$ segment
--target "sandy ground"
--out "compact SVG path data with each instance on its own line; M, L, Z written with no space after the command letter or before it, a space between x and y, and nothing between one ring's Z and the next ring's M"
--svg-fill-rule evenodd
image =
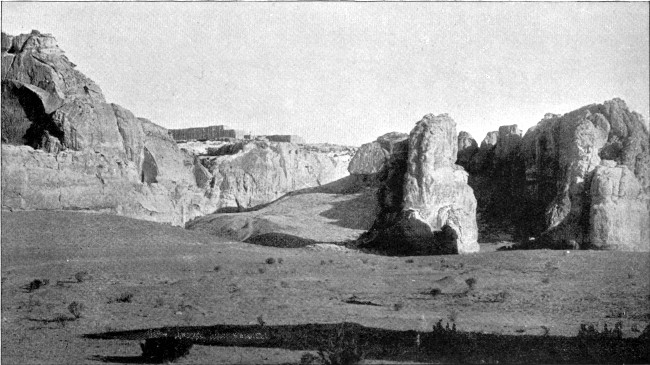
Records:
M551 335L576 336L581 323L610 324L622 321L624 337L636 337L650 321L650 255L639 253L543 250L495 252L496 245L482 245L482 253L461 256L387 257L366 254L334 247L283 249L223 241L204 233L111 215L70 212L2 212L2 364L58 363L98 363L111 359L123 363L141 352L137 341L84 339L81 335L113 331L169 326L234 324L256 324L261 320L268 325L313 323L355 322L365 326L401 330L430 330L439 319L454 322L460 330L516 335L541 335L548 331ZM195 346L188 356L176 361L181 364L217 363L298 363L305 351L233 347ZM48 284L30 292L24 287L34 280L49 280ZM67 308L74 302L81 303L78 319ZM352 296L377 306L344 303ZM474 289L468 291L467 279L475 279ZM440 295L427 294L433 289L440 289ZM275 258L273 265L266 263L267 258Z

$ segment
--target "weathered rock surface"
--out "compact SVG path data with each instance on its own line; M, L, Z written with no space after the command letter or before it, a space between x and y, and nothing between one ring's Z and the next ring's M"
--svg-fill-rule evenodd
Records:
M646 241L650 210L648 206L650 153L648 131L642 117L638 114L630 111L622 100L616 99L600 104L589 105L563 115L548 114L522 137L516 126L504 126L500 128L491 163L492 170L476 169L477 175L471 179L471 185L476 188L481 213L497 217L504 211L503 222L509 221L516 226L517 236L522 239L536 236L535 245L539 247L560 248L566 247L597 248L629 250L648 250L648 246L637 244ZM601 159L614 160L600 167ZM612 186L627 187L620 191Z
M461 131L458 135L458 150L456 163L461 166L467 171L470 171L470 164L473 157L479 150L477 142L472 137L468 132Z
M408 135L404 133L392 132L387 134L380 136L376 141L362 145L358 150L350 162L348 168L349 174L362 175L377 174L387 163L395 149L396 144L407 139Z
M166 130L146 120L136 118L130 111L117 105L106 103L100 89L93 81L74 69L75 65L69 61L52 36L34 32L14 37L3 34L2 103L2 130L3 134L2 159L2 207L8 209L74 209L106 211L127 216L181 225L191 218L212 212L218 207L218 192L197 187L197 178L205 185L206 173L194 164L193 156L181 152Z
M589 225L591 246L601 249L629 251L650 251L650 212L649 208L650 198L644 191L641 183L625 165L616 166L615 162L608 160L603 160L601 165L595 169L591 185L591 201Z
M236 148L221 148L232 154L203 158L203 162L215 179L210 184L220 190L220 208L232 208L242 210L273 201L289 192L330 183L348 175L347 167L355 150L347 147L328 145L300 145L282 142L254 141L233 143Z
M258 210L236 213L213 214L195 219L186 225L188 229L202 231L218 236L236 240L262 244L266 241L273 241L273 245L283 247L295 247L328 242L339 243L356 239L361 233L370 228L376 215L376 188L364 181L363 177L352 175L325 185L292 192Z
M488 132L486 136L483 140L478 150L472 157L470 164L469 171L476 172L481 172L486 170L491 167L492 162L494 158L494 153L498 139L499 131L491 131L493 132Z
M406 141L397 144L386 169L379 176L381 183L378 194L379 206L379 213L370 231L362 236L363 246L376 248L398 254L433 253L466 253L478 251L476 219L475 217L476 203L472 190L467 184L468 175L463 169L455 164L458 146L455 122L445 114L437 116L427 115L417 124Z

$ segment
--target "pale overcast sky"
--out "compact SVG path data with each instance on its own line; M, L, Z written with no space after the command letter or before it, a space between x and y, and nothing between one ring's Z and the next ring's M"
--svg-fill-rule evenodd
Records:
M390 131L409 132L417 121L426 113L449 113L458 124L458 130L468 130L480 144L486 133L506 124L518 124L524 130L538 122L546 112L562 113L619 96L647 119L649 112L649 3L111 3L2 3L2 30L10 34L26 33L33 29L54 35L72 63L101 86L107 99L165 127L176 128L222 124L260 134L299 134L309 141L359 145Z

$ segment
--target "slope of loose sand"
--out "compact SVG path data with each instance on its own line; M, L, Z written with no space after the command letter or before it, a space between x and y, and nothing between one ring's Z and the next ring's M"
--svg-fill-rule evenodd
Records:
M348 251L274 248L221 240L203 233L110 215L69 212L2 212L2 364L126 362L141 353L137 341L83 339L83 334L179 325L256 324L259 316L268 325L314 323L355 322L366 326L402 330L429 330L437 320L454 320L459 330L516 335L543 335L547 328L551 335L574 336L581 323L610 324L622 321L625 338L640 335L631 328L643 329L650 321L650 255L639 253L543 250L483 253L461 256L438 256L403 258L384 257ZM231 347L195 346L179 364L220 363L297 363L304 351ZM67 308L74 301L84 304L79 320L55 320L72 317ZM23 287L35 279L49 279L49 285L28 293ZM343 301L353 296L377 306L349 304ZM468 277L476 280L475 288L466 294ZM281 258L283 263L265 264L268 257ZM88 272L80 283L75 278L75 273ZM434 297L426 293L439 288L442 293ZM118 301L130 294L132 300Z

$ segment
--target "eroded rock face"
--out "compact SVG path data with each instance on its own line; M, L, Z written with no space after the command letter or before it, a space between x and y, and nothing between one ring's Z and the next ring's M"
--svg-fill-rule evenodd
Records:
M468 132L461 131L458 135L458 148L457 159L456 163L461 166L467 171L470 171L470 164L473 157L479 150L477 143Z
M273 201L292 191L326 184L344 177L348 175L347 167L355 151L349 148L337 146L300 145L282 142L249 141L241 143L241 147L234 150L233 154L204 158L204 163L214 178L209 184L220 191L220 205L223 210L243 210Z
M591 205L589 215L590 245L600 249L628 251L650 251L650 197L644 191L641 183L625 165L617 165L614 161L603 160L601 165L595 169L591 185Z
M3 34L2 102L3 166L2 183L3 209L76 209L106 211L132 217L182 225L189 219L212 212L217 208L218 196L214 191L197 187L197 175L204 185L206 177L200 175L201 168L194 165L193 157L180 151L165 129L143 119L139 119L126 109L114 104L107 104L98 86L74 68L52 36L34 32L14 37Z
M358 150L350 162L348 169L349 173L355 175L368 175L378 173L387 163L395 149L396 144L408 138L408 135L404 133L392 132L387 134L380 136L376 141L362 145Z
M159 184L142 184L137 169L133 162L90 151L63 151L55 154L33 149L28 146L13 146L4 144L2 148L2 204L4 209L21 210L82 210L106 212L136 218L179 225L183 225L188 220L213 212L217 208L216 203L209 194L190 185L175 185L173 190Z
M497 131L491 131L493 132L488 132L486 136L483 140L477 152L471 158L469 171L476 172L481 172L491 168L492 161L494 160L494 154L498 138L499 132Z
M366 246L378 248L399 254L436 253L469 253L478 251L476 219L475 217L476 203L472 190L467 184L468 175L463 169L455 164L458 146L455 122L445 114L437 116L428 115L418 122L406 141L396 144L395 149L403 153L393 153L387 167L380 177L381 183L378 194L380 211L372 229L362 237Z

